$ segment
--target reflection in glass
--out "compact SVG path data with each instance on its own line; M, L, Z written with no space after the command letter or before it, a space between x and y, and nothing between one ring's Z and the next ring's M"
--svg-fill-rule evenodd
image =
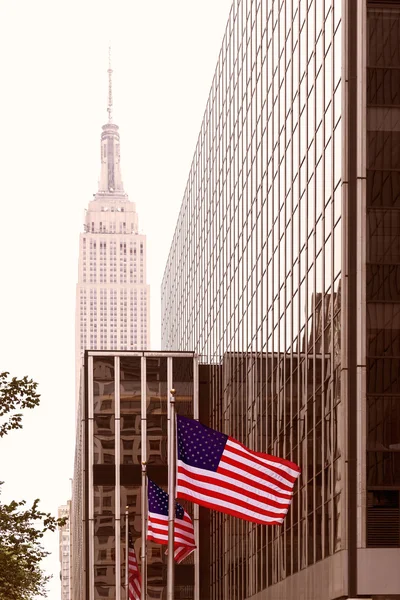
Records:
M146 374L147 390L146 394L147 420L147 458L148 464L155 465L167 465L167 358L153 358L149 357L146 361Z
M120 415L121 445L120 449L121 463L126 465L130 464L141 465L141 358L137 356L120 358Z
M115 526L114 515L108 516L98 516L94 518L94 570L95 598L115 598Z
M94 515L97 516L102 515L102 516L115 514L115 486L94 486Z
M94 419L94 464L114 464L115 460L115 419L114 415L95 414Z
M141 414L141 357L120 357L120 410L121 414Z
M141 445L142 425L146 425L146 439L149 468L161 485L167 480L167 369L168 361L176 375L179 392L177 400L181 413L193 417L193 353L189 357L150 355L144 353L140 356L128 355L120 356L117 352L116 356L101 357L93 356L93 419L89 419L90 410L85 410L79 434L80 450L77 454L76 465L79 475L77 479L79 484L93 481L92 495L87 487L76 486L80 493L78 502L80 510L76 509L74 526L76 545L74 549L75 565L81 570L92 543L94 589L93 594L96 599L106 598L113 600L125 598L126 533L125 510L129 506L129 527L134 540L137 557L140 565L142 536L141 475L142 451ZM148 598L165 598L167 561L165 549L153 544L146 553L149 572ZM194 573L192 555L186 559L186 569L181 569L181 578L176 580L175 597L184 600L192 600ZM91 572L85 570L75 588L81 590L90 583ZM116 380L120 380L120 419L116 418L118 411L114 386ZM93 464L86 465L88 454L88 445L92 442L94 447ZM120 465L115 464L115 445L120 447ZM92 510L95 537L90 537ZM114 373L114 364L120 365L120 373ZM89 376L91 359L85 369ZM116 539L120 545L120 553L116 551ZM121 439L116 441L116 433L119 429ZM120 589L116 590L117 577L120 581ZM142 390L146 390L145 403L142 397ZM142 369L146 375L146 380L142 382ZM118 553L121 558L117 567L116 560ZM93 440L86 433L93 433ZM89 511L85 510L89 500ZM116 501L120 504L116 511ZM114 486L119 480L119 487Z
M342 67L343 32L341 2L263 0L249 3L233 3L229 30L225 36L162 285L162 345L169 350L196 350L203 362L213 366L209 388L211 425L237 438L254 449L282 456L300 463L302 472L289 514L281 529L267 528L261 537L253 526L228 517L211 519L212 599L227 598L237 600L257 593L306 567L342 549L343 530L342 508L343 408L340 401L341 341L342 214L343 112ZM174 373L174 387L183 379ZM234 90L235 102L230 101L229 90ZM386 252L385 243L376 246Z
M114 377L114 358L99 358L95 357L93 361L93 374L94 414L115 414L115 400Z

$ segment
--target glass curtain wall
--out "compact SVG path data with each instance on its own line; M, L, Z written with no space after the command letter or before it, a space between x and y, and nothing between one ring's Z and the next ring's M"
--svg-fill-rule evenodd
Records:
M114 357L94 361L93 368L93 514L94 540L93 552L94 572L94 598L116 598L115 584L116 559L115 504L115 378Z
M88 357L88 395L87 446L89 473L87 507L89 518L86 528L88 553L88 600L126 600L125 563L126 558L125 537L126 530L125 511L128 506L128 523L134 542L137 559L141 570L142 518L141 479L143 456L146 460L148 476L167 491L168 485L167 419L168 415L167 403L169 391L174 386L176 390L176 411L193 419L195 403L195 373L198 366L193 354L180 355L124 353L120 355L99 356L95 354ZM167 559L164 546L147 544L147 590L149 598L162 600L166 592ZM175 595L183 600L194 600L194 558L192 554L175 571ZM142 452L142 428L145 429L146 454ZM193 516L193 505L185 505L186 510ZM93 592L90 584L93 576ZM90 476L91 460L93 468Z
M343 495L344 471L341 389L342 152L342 48L343 44L342 3L331 0L234 0L229 17L162 284L162 349L194 349L211 368L211 425L235 437L256 450L277 454L299 463L302 472L289 514L282 528L253 525L215 512L211 513L212 599L242 600L345 548Z

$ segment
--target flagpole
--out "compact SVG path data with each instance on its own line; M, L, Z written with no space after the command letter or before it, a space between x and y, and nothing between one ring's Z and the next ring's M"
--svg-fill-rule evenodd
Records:
M197 542L197 546L194 552L194 600L200 600L200 540L199 505L195 504L193 506L193 518L195 539ZM199 419L199 370L198 359L197 355L194 359L193 368L194 377L193 378L193 417L197 422Z
M147 444L147 383L146 385L147 378L146 357L142 355L141 362L141 453L142 475L141 502L141 533L142 537L141 546L141 572L142 576L141 593L141 600L146 600L147 596L147 561L146 557L147 549L146 545L147 531L146 525L147 517L147 488L146 484Z
M129 508L127 504L125 514L125 530L126 528L125 537L125 582L126 600L129 600L129 559L128 561L129 553Z
M168 492L169 496L168 519L168 554L167 577L167 600L174 600L174 531L175 509L175 457L176 453L175 440L175 389L171 389L169 399L170 411L170 415L168 437L169 456L168 473Z
M141 495L142 515L142 532L141 555L142 584L141 591L141 600L146 600L147 594L147 561L146 550L147 534L146 519L148 507L147 506L147 476L146 461L142 461L142 484Z

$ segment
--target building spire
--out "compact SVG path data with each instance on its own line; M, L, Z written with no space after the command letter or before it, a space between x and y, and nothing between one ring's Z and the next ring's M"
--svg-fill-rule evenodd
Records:
M113 110L112 83L112 75L113 71L111 67L111 46L109 46L109 63L108 74L109 78L108 101L108 105L107 109L108 115L108 123L102 126L101 143L101 169L99 185L99 192L109 194L125 194L121 177L120 166L120 139L117 125L113 123L112 108Z
M109 79L108 100L108 109L107 107L108 115L108 122L112 124L112 103L113 105L112 98L112 74L113 72L111 66L111 46L109 46L109 62L108 75Z

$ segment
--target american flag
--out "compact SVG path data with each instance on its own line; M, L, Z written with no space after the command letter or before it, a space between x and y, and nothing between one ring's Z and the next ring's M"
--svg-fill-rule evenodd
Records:
M128 538L128 596L129 600L141 600L141 579L132 537L129 531Z
M168 545L168 508L169 498L168 494L159 487L152 481L148 478L148 528L147 539L156 543ZM189 515L180 504L176 503L174 527L174 559L179 564L196 548L193 523Z
M281 524L288 511L293 494L293 488L300 471L299 467L290 461L250 450L233 438L203 425L197 421L178 415L177 422L178 455L177 468L177 497L250 521L263 524Z

